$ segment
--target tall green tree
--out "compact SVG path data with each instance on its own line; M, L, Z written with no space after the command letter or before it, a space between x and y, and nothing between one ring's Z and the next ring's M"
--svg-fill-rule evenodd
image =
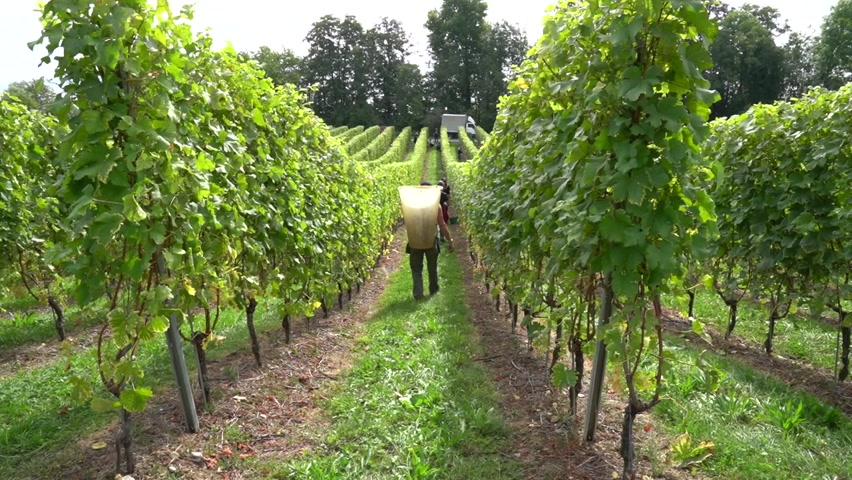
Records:
M426 101L424 93L424 78L418 65L406 63L398 67L395 85L396 109L396 121L391 123L398 127L410 126L414 129L423 128L426 109Z
M721 94L722 100L712 106L712 117L728 116L742 112L755 103L770 103L780 98L784 87L785 69L785 51L775 43L773 32L780 33L786 31L786 25L778 23L777 11L769 7L759 8L747 5L742 8L730 10L721 21L716 39L709 49L715 66L706 74L713 88Z
M816 50L815 38L795 32L790 36L783 48L785 55L785 79L781 99L788 100L801 97L812 87L819 84L815 54Z
M243 52L240 54L242 58L256 61L269 78L277 85L294 84L299 84L301 79L301 59L291 50L283 47L281 51L276 51L267 46L261 46L257 51L249 52Z
M427 95L430 99L429 106L432 116L442 113L468 113L474 116L478 123L488 129L492 127L497 115L497 104L500 96L505 93L511 76L511 66L522 63L529 46L525 33L521 29L506 22L491 24L485 21L487 6L482 0L444 0L440 10L430 10L426 26L429 32L429 49L431 56L432 68L427 83Z
M485 19L487 6L483 0L444 0L440 9L430 11L425 26L429 32L428 36L429 48L432 58L437 101L446 111L453 113L466 113L471 111L474 101L474 90L476 78L480 71L482 58L487 51L487 23Z
M399 127L418 126L422 121L424 109L423 80L419 67L406 62L410 52L410 39L399 21L385 18L367 31L351 15L341 20L333 16L325 16L314 24L306 39L310 43L309 52L302 64L302 84L315 86L314 109L327 123L338 125L390 125Z
M828 88L835 89L852 80L852 0L838 0L824 20L816 49L817 74L819 82Z
M304 60L303 84L317 86L313 99L313 109L326 123L337 125L377 124L379 119L374 109L368 104L369 92L369 78L368 59L364 47L365 32L361 24L352 16L346 16L343 20L331 15L326 15L314 23L305 40L309 43L309 50Z
M31 80L14 82L10 84L0 97L3 100L13 100L24 105L31 109L38 110L45 113L48 107L56 97L56 93L46 82L45 77Z
M779 11L773 7L759 6L751 4L744 4L741 8L741 10L749 13L757 19L763 26L767 28L774 37L790 32L790 28L788 22L784 19L782 19Z
M706 0L705 6L711 19L719 23L723 20L726 15L730 12L731 8L729 5L720 0Z
M497 106L500 96L506 93L509 82L513 78L512 66L521 64L526 56L529 46L525 33L519 28L504 21L488 25L486 37L486 48L476 80L474 93L475 105L473 113L477 123L488 130L492 128L497 116Z
M383 18L379 23L365 33L364 41L369 70L368 74L371 102L383 124L401 126L399 122L400 112L399 105L403 99L397 96L401 93L399 87L399 76L400 70L406 62L410 47L410 42L408 36L399 21Z

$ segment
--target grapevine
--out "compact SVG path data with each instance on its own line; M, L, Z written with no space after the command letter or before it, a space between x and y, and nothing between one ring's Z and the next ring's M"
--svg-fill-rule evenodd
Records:
M622 438L625 479L633 474L632 419L660 401L664 356L658 299L683 277L685 255L704 253L713 230L714 204L703 187L714 174L698 149L708 131L704 123L717 96L699 73L710 66L707 46L714 29L700 1L561 2L545 22L546 31L502 101L494 131L471 166L469 180L453 181L471 196L462 201L466 222L495 285L504 286L531 311L545 306L553 329L565 325L561 317L575 318L587 308L589 285L602 291L596 367L588 410L587 439L593 438L596 397L601 384L604 346L613 352L629 395ZM655 369L640 368L652 348L657 361ZM555 370L553 376L569 383L577 375ZM642 392L651 394L649 401L640 400Z

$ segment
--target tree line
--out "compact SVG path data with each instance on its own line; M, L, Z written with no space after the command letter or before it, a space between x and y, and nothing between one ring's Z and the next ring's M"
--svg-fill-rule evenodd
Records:
M257 61L276 83L295 83L304 87L312 87L313 108L326 122L335 125L365 125L422 126L435 122L443 112L468 113L490 129L496 117L499 96L503 94L510 78L512 65L520 64L530 47L524 31L506 22L489 23L485 19L488 4L481 0L445 0L440 9L430 11L426 20L430 70L424 73L418 65L410 63L411 37L397 20L384 18L376 25L366 29L354 16L337 17L328 14L313 24L305 39L309 46L307 54L301 58L289 49L276 50L266 47L242 54L245 58Z
M725 117L745 112L751 105L801 97L812 87L821 86L834 90L848 82L852 76L852 31L848 27L852 22L852 0L839 0L823 20L819 36L814 36L792 31L777 9L746 4L736 9L721 1L712 0L708 4L708 10L718 23L718 32L709 52L715 65L706 75L714 89L720 93L722 100L713 105L711 118Z
M314 22L305 38L309 48L302 58L288 48L274 49L267 46L240 53L243 59L256 61L276 85L293 84L309 89L313 110L330 125L437 126L442 113L469 113L484 129L491 130L497 113L497 104L513 74L512 66L521 64L530 46L525 31L507 22L486 22L487 3L482 0L444 0L440 8L430 11L424 23L428 34L428 71L411 62L412 40L399 21L387 18L367 29L353 16L326 15ZM747 4L736 8L718 0L707 0L707 9L719 27L709 53L715 65L704 74L723 99L712 107L711 119L745 112L751 105L799 97L815 85L835 89L852 79L852 28L852 0L839 0L824 20L819 35L813 36L793 31L777 9ZM53 96L42 80L11 83L7 91L33 107L45 106Z

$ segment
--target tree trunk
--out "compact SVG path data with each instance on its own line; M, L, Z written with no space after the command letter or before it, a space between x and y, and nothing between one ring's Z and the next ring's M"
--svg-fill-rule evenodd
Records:
M729 307L729 322L725 338L728 339L733 332L737 322L738 301L729 301L725 303L727 303Z
M339 309L343 310L343 290L341 285L338 281L338 305Z
M55 326L60 341L64 341L66 339L65 324L65 319L63 310L59 303L51 296L48 296L47 299L48 303L54 314Z
M246 308L246 314L247 324L251 338L252 350L257 366L262 367L260 352L260 348L254 323L254 316L258 302L253 297L249 299L249 303Z
M771 355L773 347L773 343L774 333L775 328L778 317L776 312L773 308L772 314L771 312L769 322L769 327L766 339L764 343L764 348L767 355Z
M347 300L350 301L352 300L352 290L351 285L347 290Z
M840 315L841 332L842 342L842 348L841 359L842 367L839 372L838 377L838 381L843 381L849 376L850 368L850 363L849 359L850 355L850 330L852 330L849 326L843 326L847 313L843 311Z
M515 303L511 303L510 306L512 316L511 323L511 333L515 333L517 327L518 319L518 305Z
M291 327L290 316L289 314L285 314L282 319L282 327L285 333L285 344L289 344L291 340Z
M632 480L635 474L634 469L635 450L632 435L634 419L636 415L631 405L629 405L625 408L621 436L620 454L624 461L622 480Z
M688 309L688 315L690 318L694 318L694 311L695 295L696 297L695 291L690 289L691 290L687 290L687 294L689 298Z
M500 312L501 295L499 291L498 291L495 297L495 308L497 312Z
M123 408L120 409L121 422L115 436L116 462L116 473L132 474L135 470L135 464L133 454L131 449L132 445L132 437L131 414ZM122 458L122 448L124 452L123 458L125 463L125 468L123 472L121 468Z
M205 332L196 332L191 340L195 348L198 364L198 377L199 385L202 391L202 399L205 406L209 405L210 396L210 392L208 380L208 373L206 355L206 351L204 348L204 342L208 336Z
M569 391L571 411L572 415L576 415L578 408L578 396L582 388L582 382L584 370L584 357L582 349L582 343L578 335L576 333L571 342L571 348L573 356L574 369L577 373L577 378L575 384L570 387Z
M324 296L321 301L321 308L323 312L323 318L328 318L329 316L329 310Z
M553 371L556 364L559 360L561 355L561 340L563 332L563 319L560 315L560 317L557 321L556 330L556 336L549 370L552 375Z

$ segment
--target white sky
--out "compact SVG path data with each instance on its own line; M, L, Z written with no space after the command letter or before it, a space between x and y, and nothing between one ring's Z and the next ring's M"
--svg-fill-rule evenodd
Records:
M355 15L365 28L372 26L383 16L400 21L414 44L413 62L425 66L427 40L424 25L429 10L440 7L441 0L311 0L296 2L292 0L192 0L196 3L193 25L196 30L210 29L217 44L223 47L229 40L237 50L254 50L263 45L276 49L286 46L302 56L308 48L303 41L312 24L325 14L332 14L341 18L348 14ZM37 0L0 0L0 92L11 82L53 76L53 67L49 65L37 68L45 50L30 51L26 44L40 37L41 28L36 11ZM534 43L540 34L545 8L557 0L487 0L488 6L487 16L489 21L505 20L518 25L526 32L530 43ZM794 31L817 34L823 19L837 0L751 0L747 3L776 7L789 22ZM171 0L171 7L176 11L191 0ZM726 0L733 6L743 5L747 0Z

